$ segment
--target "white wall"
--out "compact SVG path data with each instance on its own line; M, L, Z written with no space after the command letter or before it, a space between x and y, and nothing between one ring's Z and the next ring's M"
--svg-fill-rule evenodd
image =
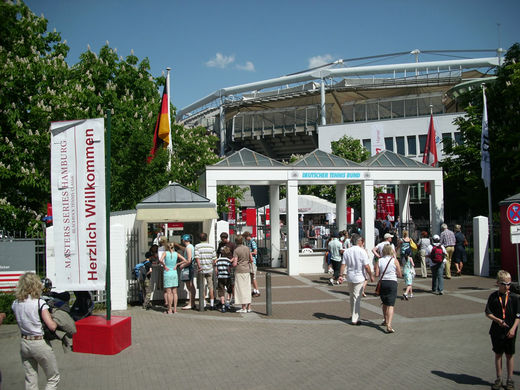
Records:
M365 122L346 123L337 125L331 125L319 126L318 135L318 141L319 149L331 154L331 142L336 141L345 135L359 140L370 139L374 127L381 129L385 137L390 137L418 135L427 135L430 121L430 116L425 117L418 117ZM454 119L462 114L445 114L443 115L434 115L434 125L438 138L438 142L437 148L440 153L439 158L442 156L442 143L439 143L442 139L442 134L447 133L455 133L458 129L453 123ZM407 157L422 157L422 151L419 150L420 146L418 136L416 140L417 151L416 155L411 155L407 154ZM395 138L394 140L394 152L396 152ZM407 148L407 143L405 138L405 148Z

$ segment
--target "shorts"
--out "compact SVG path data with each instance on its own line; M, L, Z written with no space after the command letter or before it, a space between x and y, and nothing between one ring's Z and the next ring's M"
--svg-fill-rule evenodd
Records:
M252 263L250 263L250 271L253 271L249 273L251 274L251 279L254 280L256 279L257 268L256 264Z
M504 353L508 355L514 355L515 351L515 347L516 335L512 338L507 338L505 334L491 334L492 348L493 352L497 354L502 354Z
M212 291L214 287L213 280L213 273L209 273L205 274L202 274L206 282L206 284L208 288L208 290Z
M229 278L219 278L218 281L217 285L218 297L224 297L226 292L226 290L228 294L232 294L233 290L232 288L231 279Z
M193 265L190 265L190 266L183 268L180 273L181 278L179 278L183 281L192 281L194 278L194 269Z

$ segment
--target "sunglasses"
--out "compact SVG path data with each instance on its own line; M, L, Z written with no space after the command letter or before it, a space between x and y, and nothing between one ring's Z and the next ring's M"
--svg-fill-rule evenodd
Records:
M510 286L511 284L511 282L499 282L499 285Z

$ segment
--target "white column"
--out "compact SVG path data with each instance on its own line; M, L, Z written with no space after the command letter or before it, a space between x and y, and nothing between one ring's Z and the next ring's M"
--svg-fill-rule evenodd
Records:
M292 276L299 274L299 246L298 223L298 182L294 180L287 180L287 217L288 239L287 245L288 253L288 265L287 263L288 270L288 274Z
M336 223L338 231L346 230L347 226L346 213L347 206L346 197L346 184L336 184Z
M371 251L374 246L374 223L375 219L374 200L374 182L371 180L365 180L361 185L362 230L363 236L365 240L365 246L367 250Z
M410 215L409 214L409 185L405 184L399 184L398 189L399 187L399 214L401 223L405 224L409 222Z
M279 194L279 185L270 185L269 187L270 205L269 203L270 211L271 242L271 267L281 267L280 254L280 215L279 211L280 207Z
M432 183L431 187L430 212L430 219L432 227L432 234L440 234L440 226L444 221L444 216L443 193L443 184L442 180L436 180Z
M479 276L489 276L489 263L488 242L489 231L488 218L483 216L478 216L473 218L473 237L474 259L474 275Z
M205 232L208 234L208 242L212 245L216 247L216 241L215 243L216 237L215 238L216 230L216 219L211 219L213 220L208 220L203 222ZM206 180L206 191L205 196L209 199L211 203L217 204L217 185L215 180L210 181Z
M110 264L111 304L112 310L127 310L127 301L128 287L127 278L126 251L127 241L124 226L120 224L110 225L111 244L110 245Z
M325 80L323 79L321 79L321 125L326 125L326 104L325 85Z

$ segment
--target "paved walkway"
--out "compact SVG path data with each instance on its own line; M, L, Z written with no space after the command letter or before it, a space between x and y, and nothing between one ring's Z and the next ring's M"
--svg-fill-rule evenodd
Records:
M260 273L259 280L262 296L253 300L253 314L186 311L166 316L161 310L145 311L136 306L112 315L132 316L132 346L114 356L73 353L64 354L58 344L55 349L62 377L60 389L216 389L222 388L265 389L313 389L325 387L329 389L359 388L368 389L488 389L494 379L493 357L488 332L490 324L483 313L487 297L495 289L493 279L465 276L445 281L445 296L430 295L431 279L416 278L413 300L397 300L394 321L395 334L385 334L378 325L382 319L379 297L373 297L374 283L368 289L369 296L363 299L361 317L364 325L356 327L349 324L350 311L346 285L330 287L327 274L293 277L272 272L273 317L266 317L264 274ZM2 325L0 329L0 366L4 379L4 389L23 389L23 372L18 353L19 339L16 325ZM520 385L520 372L516 368L515 379Z

